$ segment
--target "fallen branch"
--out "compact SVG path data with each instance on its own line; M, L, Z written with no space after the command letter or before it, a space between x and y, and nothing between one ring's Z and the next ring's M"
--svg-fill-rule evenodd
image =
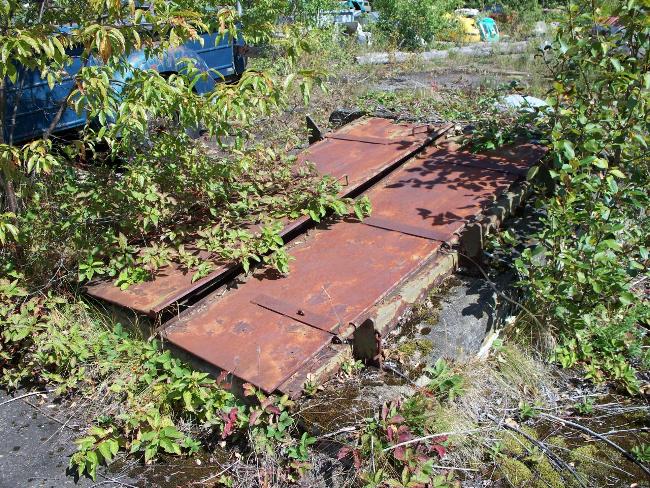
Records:
M612 430L602 433L601 435L605 436L612 435L617 435L623 433L627 433L631 432L638 433L644 432L642 433L650 433L650 428L646 427L640 427L638 428L630 429Z
M0 402L0 406L25 398L37 395L45 395L48 393L45 391L39 391L37 392L33 392L29 393L16 397L12 398L1 403Z
M54 421L67 428L74 431L80 431L80 426L75 424L76 425L68 425L67 422L64 422L53 416L49 414L42 409L32 403L26 400L25 403L36 410L42 415L49 419Z
M545 413L540 413L540 417L546 418L555 421L586 433L604 442L625 456L629 460L638 466L650 477L650 469L638 460L628 451L601 434L597 433L590 429L574 422L570 421Z
M334 437L340 434L345 433L350 433L355 432L359 429L358 428L357 426L349 426L340 429L334 432L322 435L317 438L319 440Z
M598 460L590 456L582 454L577 454L578 457L588 460L591 463L595 463L617 471L628 476L633 477L633 474L617 466L612 465ZM554 444L549 443L548 445L552 446L553 448L576 454L573 450L565 447Z
M574 469L567 463L550 450L544 443L534 438L520 429L506 422L502 422L490 414L486 414L487 418L488 418L499 425L503 425L507 429L511 430L522 436L532 444L538 447L558 468L567 470L576 480L581 487L588 488L587 486Z
M406 375L395 368L387 364L383 364L382 369L391 373L405 380L415 387L418 388L418 386L416 382L412 380Z
M204 484L222 475L234 467L240 461L235 461L217 473L201 480L197 481L196 483Z
M109 483L111 483L128 488L137 488L136 486L123 482L115 478L112 478L107 476L100 473L97 474L101 477L104 478L104 481L99 482L92 485L92 487L94 487Z
M431 467L435 469L448 470L458 471L469 472L477 472L481 471L479 469L471 468L465 468L449 466L444 466L432 465Z
M396 444L383 449L383 453L403 446L412 444L440 437L446 436L466 434L474 433L479 432L485 430L483 427L478 429L473 429L464 431L448 432L438 433L425 436L413 439Z

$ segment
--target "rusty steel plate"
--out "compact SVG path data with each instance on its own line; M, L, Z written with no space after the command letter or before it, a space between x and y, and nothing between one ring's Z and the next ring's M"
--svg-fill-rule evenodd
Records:
M264 308L293 319L306 325L308 325L320 330L332 333L338 325L332 318L320 315L307 310L301 305L297 305L274 298L267 295L261 294L254 298L251 302Z
M542 146L530 143L524 143L520 144L505 146L494 150L488 151L480 155L464 151L458 151L464 156L463 160L456 163L459 164L509 173L519 176L525 176L532 165L538 162L547 153L547 149Z
M383 182L381 191L374 192L371 201L373 207L372 218L368 225L372 225L372 219L379 219L401 223L404 227L408 226L431 231L429 237L444 241L451 240L469 220L479 214L482 209L517 180L518 176L500 171L479 166L479 164L467 165L463 163L467 157L466 153L458 152L450 152L431 147L407 163ZM487 163L491 158L472 154L472 163Z
M390 290L404 277L416 269L423 258L437 249L441 243L350 222L340 222L330 227L321 226L303 242L289 251L294 258L288 276L279 276L271 272L259 273L218 299L210 296L171 321L163 333L166 341L207 362L269 392L274 391L305 363L331 342L333 335L257 305L253 301L262 294L303 307L311 312L329 318L331 324L346 324L358 316Z
M431 140L446 132L451 126L435 127L424 127L413 124L399 123L379 118L361 118L335 132L352 137L368 137L389 142L385 145L352 140L326 139L315 144L299 155L299 160L312 162L320 174L333 176L344 184L341 196L353 196L361 187L379 179ZM154 317L169 307L230 276L240 267L234 262L217 262L213 272L192 284L193 271L188 271L175 264L165 267L158 272L153 280L131 286L125 290L115 287L112 280L101 280L88 285L87 293L96 298ZM280 234L284 237L303 228L310 222L306 216L288 223ZM208 259L210 255L202 254L203 259Z
M163 335L168 342L220 369L226 371L269 392L274 391L330 344L332 335L282 311L276 313L255 303L262 294L286 306L293 313L296 308L307 310L326 324L344 324L355 323L438 254L443 240L453 240L457 232L519 177L509 172L486 168L496 159L472 155L473 165L463 164L468 154L429 148L420 156L412 159L366 193L373 205L373 217L437 233L437 240L365 224L348 219L318 226L314 232L292 245L289 251L293 258L288 275L282 276L270 270L260 271L221 297L209 296L168 323Z

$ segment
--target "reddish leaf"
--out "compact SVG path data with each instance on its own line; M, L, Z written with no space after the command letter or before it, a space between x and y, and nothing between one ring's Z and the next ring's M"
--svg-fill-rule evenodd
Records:
M256 391L255 387L251 384L249 383L245 383L243 386L244 397L245 396L251 396L255 395Z
M360 452L357 448L353 451L354 465L355 469L359 470L360 469L362 465L362 461Z
M400 443L404 442L409 441L413 438L412 434L408 426L403 425L397 430L398 436L397 440L399 444Z
M339 460L341 460L351 454L352 450L352 448L348 446L344 446L338 451L337 458Z
M390 424L401 424L405 422L405 420L403 416L399 415L396 415L392 417L388 420L389 425Z
M386 436L389 442L393 443L396 441L397 435L397 428L393 425L389 425L387 429L386 430Z
M262 409L256 409L252 411L251 412L249 416L249 426L254 426L257 421L262 413Z
M238 407L233 407L228 414L222 414L222 418L225 422L221 437L225 439L233 433L235 429L237 419Z
M446 448L440 444L436 444L431 446L429 448L431 452L435 451L440 459L444 458L446 454Z
M276 406L274 405L270 405L266 407L265 411L272 414L279 415L281 414L281 410Z
M351 455L352 456L354 465L357 470L361 468L362 463L360 451L349 446L343 446L339 451L337 455L337 460L341 460Z
M401 446L399 447L398 447L393 450L393 454L396 459L400 461L404 461L406 457L406 446Z

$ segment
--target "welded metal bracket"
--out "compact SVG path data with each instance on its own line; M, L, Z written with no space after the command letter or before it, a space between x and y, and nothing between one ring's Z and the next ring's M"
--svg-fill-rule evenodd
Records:
M250 301L261 307L292 319L309 326L328 333L335 335L339 325L337 321L329 317L323 316L287 302L262 294Z
M409 225L401 222L379 217L368 217L363 220L363 223L370 226L413 236L424 238L430 240L445 242L454 235L448 231L442 231L432 227L422 227Z
M309 144L311 145L319 141L323 140L323 132L310 115L306 115L306 124L309 134Z

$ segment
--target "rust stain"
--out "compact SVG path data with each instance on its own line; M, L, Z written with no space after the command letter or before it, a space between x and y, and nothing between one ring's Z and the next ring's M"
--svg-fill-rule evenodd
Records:
M397 123L386 119L366 117L345 126L335 133L348 139L327 138L315 144L299 155L299 161L313 163L319 174L332 176L347 183L340 196L354 196L362 186L379 178L450 127L420 126L408 123ZM206 277L192 283L193 271L188 271L175 264L164 268L157 273L153 280L130 286L126 291L116 287L111 280L101 280L88 285L87 293L96 298L154 317L172 305L185 299L205 288L232 275L240 267L234 262L220 261L215 263L215 270ZM305 227L310 222L306 216L287 223L280 235L284 237ZM388 144L378 144L358 139L369 138L375 141L386 141ZM202 253L202 259L210 259L210 254Z
M208 297L170 322L164 333L167 341L205 361L269 392L278 389L299 370L312 362L332 341L333 335L285 312L285 307L261 307L255 300L261 295L306 310L324 324L358 324L386 297L393 296L408 279L436 260L443 242L453 242L462 228L516 181L538 160L538 153L523 147L487 156L429 147L419 156L410 160L366 193L373 204L373 218L402 224L404 228L428 230L427 236L369 225L350 219L324 223L290 249L293 258L287 277L267 270L260 271L222 297ZM247 324L245 335L240 332L242 323ZM349 327L340 331L341 336L351 331Z

